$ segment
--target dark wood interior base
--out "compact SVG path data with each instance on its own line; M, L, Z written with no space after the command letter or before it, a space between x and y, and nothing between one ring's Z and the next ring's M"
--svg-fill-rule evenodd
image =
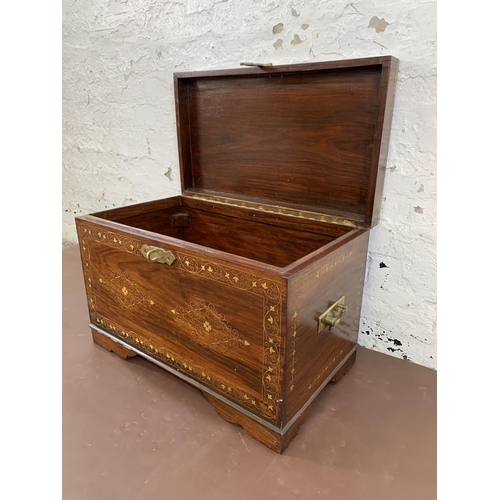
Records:
M355 350L350 356L350 357L346 359L342 366L340 368L331 379L330 382L335 383L339 382L342 377L347 374L354 364L356 359L357 350Z
M102 334L91 328L94 343L98 345L108 351L113 352L121 358L125 359L133 357L137 355L135 352L126 348L121 344L114 341L110 338Z
M215 397L207 393L202 391L204 395L216 408L220 416L225 420L231 423L241 426L246 434L260 442L275 452L282 454L294 438L298 433L301 425L306 421L313 407L313 402L308 406L291 426L284 432L277 432L238 411Z

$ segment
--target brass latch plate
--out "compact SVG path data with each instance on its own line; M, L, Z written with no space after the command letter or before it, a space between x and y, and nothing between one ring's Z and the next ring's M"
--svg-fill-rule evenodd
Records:
M173 253L169 250L165 250L161 248L147 245L143 245L141 249L141 254L145 257L148 262L153 263L165 263L170 265L174 262L176 258Z

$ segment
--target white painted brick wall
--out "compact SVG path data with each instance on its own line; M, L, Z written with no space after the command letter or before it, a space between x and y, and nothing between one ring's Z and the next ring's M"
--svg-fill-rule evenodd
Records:
M380 225L372 231L365 296L362 312L360 343L367 347L430 367L436 368L436 7L435 1L383 0L336 1L316 0L301 1L241 0L212 1L106 0L63 1L63 241L76 242L74 215L170 196L180 193L172 77L173 71L233 68L245 60L284 64L392 54L401 60Z

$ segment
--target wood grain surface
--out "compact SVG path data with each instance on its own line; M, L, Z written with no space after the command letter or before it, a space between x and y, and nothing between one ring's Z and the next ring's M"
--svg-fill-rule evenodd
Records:
M200 208L191 208L184 205L148 212L139 213L119 219L120 224L149 231L224 252L233 254L279 267L285 267L308 254L329 243L350 230L339 226L321 223L309 224L305 220L301 222L290 217L276 216L255 217L257 212L228 206L225 211L218 206L218 210L211 211L206 204ZM178 215L182 216L183 223L179 226Z
M317 210L322 208L350 214L354 218L362 217L365 225L371 225L374 220L374 202L382 187L385 164L379 161L386 155L390 125L397 61L389 56L360 62L357 66L347 67L330 63L318 64L306 71L288 66L264 71L247 70L234 73L214 72L176 75L176 100L183 190L188 194L190 190L221 193L238 198L244 197L282 205L299 205Z
M247 433L281 454L310 413L315 398L329 381L338 381L355 362L370 227L378 222L398 61L388 56L360 60L177 74L174 79L183 195L124 207L76 218L83 270L94 342L124 358L138 352L202 390L224 419L242 426ZM318 329L318 316L343 296L347 310L334 329ZM172 253L174 260L171 265L147 261L141 248L153 246Z
M242 265L230 264L217 257L215 251L195 252L185 249L180 241L167 247L177 258L172 265L148 262L139 251L143 244L164 246L163 242L140 238L120 231L113 231L86 220L77 222L91 320L96 326L142 350L230 399L234 400L259 416L275 423L281 422L281 380L283 375L286 295L287 291L285 280L279 276L260 271L255 272Z
M360 230L358 236L307 266L288 279L287 346L286 351L285 392L285 421L291 419L325 381L333 369L345 359L357 342L361 307L365 276L366 257L369 238L369 230ZM318 333L317 329L318 323L317 317L343 295L348 309L339 324L330 331L327 327Z

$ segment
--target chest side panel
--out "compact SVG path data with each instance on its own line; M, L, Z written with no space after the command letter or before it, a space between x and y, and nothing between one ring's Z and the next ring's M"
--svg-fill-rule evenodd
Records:
M182 247L182 243L172 245L85 222L78 222L78 231L90 316L93 324L242 406L262 418L274 423L280 423L282 394L284 317L283 307L286 303L286 288L281 278L216 258L210 253L194 252ZM142 245L152 245L170 250L176 258L172 265L148 262L141 253Z
M290 278L289 287L289 302L287 316L287 331L285 389L285 423L294 416L324 382L329 375L343 360L357 343L362 296L364 284L369 231L361 231L359 235ZM333 329L326 328L318 332L318 317L329 308L330 303L335 302L341 298L345 297L344 302L347 308L340 322Z

